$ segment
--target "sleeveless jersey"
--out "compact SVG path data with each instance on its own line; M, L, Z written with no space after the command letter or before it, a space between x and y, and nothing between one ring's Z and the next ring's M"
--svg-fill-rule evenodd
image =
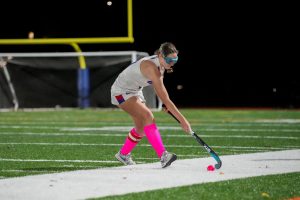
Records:
M157 55L152 55L154 56L148 56L141 59L135 62L130 65L119 74L119 75L112 86L112 90L116 91L120 91L120 93L125 92L123 91L130 92L137 92L142 90L142 88L148 86L152 84L152 81L148 79L142 74L140 69L140 65L142 61L147 60L153 62L160 70L160 74L161 72L162 76L165 70L164 68L160 68L159 60Z

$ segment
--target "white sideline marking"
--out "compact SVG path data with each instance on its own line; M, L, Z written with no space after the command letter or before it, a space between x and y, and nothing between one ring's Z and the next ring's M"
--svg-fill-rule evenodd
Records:
M121 146L124 144L118 143L120 144L112 143L50 143L42 142L38 143L24 142L9 142L5 143L1 142L0 145L33 145L52 146ZM278 150L291 149L291 147L284 147L286 146L280 147L264 147L246 146L210 146L214 148L233 149L259 149L274 150ZM202 146L198 145L165 145L165 147L187 148L198 148ZM140 147L149 147L152 145L148 144L139 144ZM293 147L296 148L300 147L300 146Z
M217 131L226 132L300 132L300 130L296 129L242 129L234 128L236 129L230 128L203 128L202 131L208 131L213 132ZM59 130L64 131L122 131L120 132L127 131L131 131L129 130L133 127L129 126L105 126L103 127L97 127L93 128L87 127L67 128L62 128ZM168 126L159 126L159 129L162 130L181 130L181 128L177 126L176 127Z
M256 120L255 122L270 123L300 123L300 119L259 119L261 120Z
M67 128L62 128L61 131L122 131L120 132L126 131L130 131L132 128L132 126L105 126L103 127L94 127L96 128L85 127ZM159 129L162 130L181 130L181 128L177 126L176 127L166 126L160 126Z
M129 132L132 128L132 126L114 126L94 127L66 127L46 126L26 126L6 125L0 125L0 128L19 129L44 129L49 130L49 129L53 130L66 131L112 131L125 132ZM300 132L300 130L298 129L272 129L268 128L262 129L250 128L252 129L238 128L203 128L202 127L201 132L296 132ZM159 126L160 131L161 130L181 130L181 128L177 126Z
M31 132L2 132L0 135L21 135L48 136L87 136L108 137L125 137L128 135L125 133L120 134L112 133L114 134L104 133L77 133L79 132L73 133L72 132L66 133L51 133ZM300 137L292 136L270 136L264 135L266 136L260 135L207 135L201 134L201 137L214 138L243 138L260 139L264 139L262 138L269 139L287 139L296 140L300 139ZM162 137L168 137L185 138L189 137L188 135L184 134L162 134Z
M223 156L219 157L222 159L223 165L221 169L210 172L206 171L206 167L214 162L212 158L177 160L169 167L163 170L160 166L160 163L142 164L131 166L127 166L87 170L81 170L69 172L30 176L4 179L0 180L0 199L11 200L9 199L50 200L68 200L83 199L108 196L111 195L119 195L136 192L140 192L165 188L178 187L188 185L250 177L275 174L280 174L294 172L300 172L300 149L294 150L260 153Z

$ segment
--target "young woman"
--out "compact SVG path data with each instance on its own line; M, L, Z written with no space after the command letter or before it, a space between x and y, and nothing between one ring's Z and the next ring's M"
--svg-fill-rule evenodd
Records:
M130 153L141 139L146 136L149 142L152 146L161 162L162 168L169 166L174 161L177 159L176 154L166 151L152 112L145 104L145 100L142 91L143 87L151 85L153 86L157 95L165 106L167 110L171 112L180 122L183 130L188 133L192 130L190 124L171 100L165 87L163 81L163 76L165 71L169 72L173 72L173 67L178 60L178 51L174 45L169 42L164 42L160 47L156 55L145 57L130 65L120 73L111 88L111 97L112 103L120 108L129 114L133 120L135 127L131 129L127 137L123 146L115 156L119 161L126 165L130 165L135 164Z

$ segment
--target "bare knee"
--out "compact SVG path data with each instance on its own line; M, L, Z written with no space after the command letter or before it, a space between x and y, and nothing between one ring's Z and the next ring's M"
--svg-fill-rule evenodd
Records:
M141 111L138 115L134 116L134 120L136 124L143 127L147 125L152 124L154 122L154 118L153 114L150 110L146 109L145 109Z
M143 103L136 97L132 97L120 105L118 106L125 111L130 114L134 121L135 122L136 130L138 133L142 133L145 131L143 130L145 126L154 123L154 117L152 111Z
M142 113L142 118L144 123L144 127L146 125L152 124L154 122L154 118L153 113L149 110L146 111Z
M145 111L140 115L139 116L134 118L135 125L136 127L136 131L143 136L144 136L144 127L150 124L154 123L154 117L151 111L149 110L150 111Z

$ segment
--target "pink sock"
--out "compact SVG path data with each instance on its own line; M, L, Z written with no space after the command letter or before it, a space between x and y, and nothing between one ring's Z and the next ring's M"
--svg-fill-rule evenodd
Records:
M137 144L142 138L136 131L134 127L129 133L122 148L121 148L120 152L122 155L126 155L130 153L134 148Z
M159 158L160 158L165 150L165 148L162 141L159 130L158 129L155 123L148 125L144 127L144 131L146 135L149 142L152 146L156 152Z

